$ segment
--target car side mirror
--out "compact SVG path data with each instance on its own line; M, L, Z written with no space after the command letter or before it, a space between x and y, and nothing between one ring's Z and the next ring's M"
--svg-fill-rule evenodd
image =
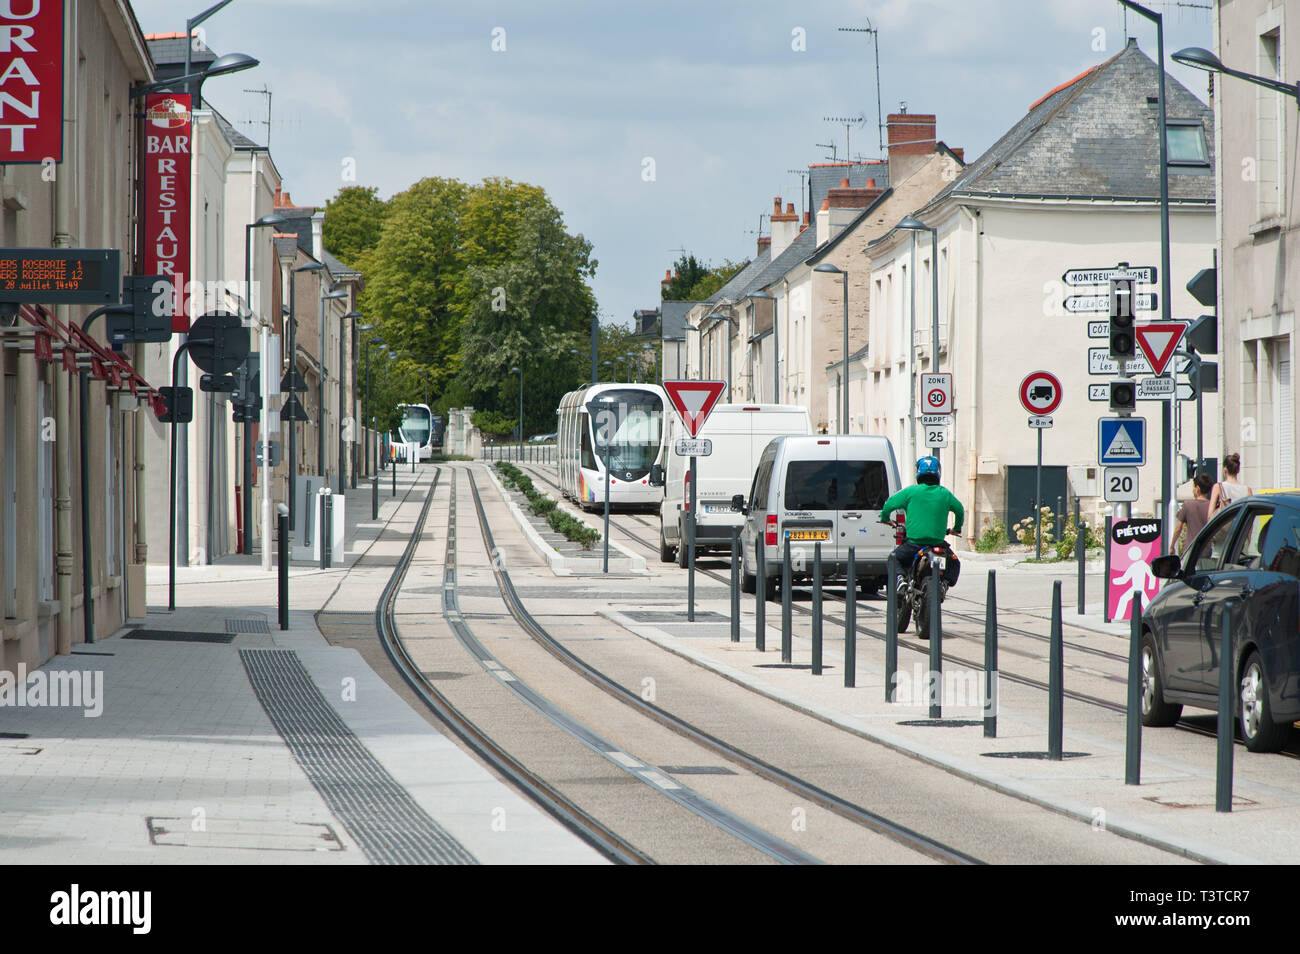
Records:
M1170 554L1161 556L1154 559L1151 564L1152 573L1158 578L1165 579L1178 579L1181 574L1181 561L1179 556Z
M665 482L662 465L656 464L651 467L649 482L650 486L663 486Z
M748 510L745 505L745 498L743 494L735 494L731 501L733 510L739 511L743 514L747 514Z

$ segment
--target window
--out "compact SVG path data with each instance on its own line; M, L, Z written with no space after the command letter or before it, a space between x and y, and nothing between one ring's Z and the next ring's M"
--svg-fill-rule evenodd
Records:
M1246 516L1241 530L1237 535L1235 544L1226 565L1236 568L1258 569L1260 565L1261 539L1273 516L1270 510L1252 509Z
M1203 126L1198 121L1189 121L1169 120L1166 125L1167 163L1172 166L1184 165L1209 167L1209 160Z
M1235 522L1236 513L1230 513L1223 516L1200 534L1197 539L1197 545L1193 549L1186 565L1190 573L1207 573L1217 571L1227 542L1228 533Z
M840 460L838 464L839 510L879 510L889 495L886 469L883 461L852 461Z
M1256 155L1257 217L1261 222L1281 214L1283 196L1280 172L1282 151L1282 97L1278 92L1255 86L1256 106ZM1256 73L1272 79L1281 79L1280 70L1279 30L1275 29L1260 36Z
M1267 523L1260 551L1261 555L1260 567L1270 572L1285 574L1295 577L1300 577L1300 515L1283 509L1278 511Z
M836 479L837 461L831 460L792 461L788 464L784 496L784 506L787 511L800 510L836 510Z
M767 509L770 480L773 467L773 460L769 458L761 463L756 473L751 494L751 508L765 513Z

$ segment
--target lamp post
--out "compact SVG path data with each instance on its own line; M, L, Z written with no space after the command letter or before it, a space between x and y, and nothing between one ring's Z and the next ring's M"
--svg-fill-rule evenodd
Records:
M311 262L290 270L289 336L288 347L289 368L288 372L289 400L293 401L293 386L296 367L296 274L302 272L317 272L324 268L323 263ZM288 507L288 524L291 534L295 528L295 501L294 497L297 465L296 452L296 421L289 421L287 473ZM291 262L296 257L297 249L296 243L292 254L288 257Z
M366 345L366 383L364 409L365 424L373 430L373 419L370 394L370 352L372 347L378 345L381 350L387 348L387 344L377 337L369 340ZM366 441L366 470L371 473L371 440ZM376 446L374 464L377 469L378 450ZM371 326L362 326L368 331Z
M252 554L252 518L253 512L251 486L254 455L252 444L252 421L245 420L243 434L243 498L244 554ZM253 229L275 226L283 223L287 220L279 214L271 213L245 226L245 266L244 301L247 308L246 323L252 324L256 317L252 304L252 287L251 236ZM269 543L264 538L263 547L268 549ZM265 381L261 390L266 390ZM244 388L247 394L247 382Z
M1162 15L1131 0L1117 0L1121 5L1154 23L1157 31L1158 99L1158 133L1160 185L1161 266L1160 271L1161 289L1160 300L1162 320L1168 322L1172 321L1170 260L1168 160L1167 151L1168 130L1166 118L1165 70ZM1172 440L1172 405L1175 398L1161 400L1162 439L1161 486L1162 511L1161 516L1163 539L1169 539L1173 507Z
M325 443L326 425L325 402L325 388L327 377L325 358L326 346L325 322L326 314L326 301L340 299L349 297L349 292L341 290L332 290L321 296L320 304L320 319L318 331L320 346L319 406L318 435L318 472L321 477L325 478ZM341 390L342 353L342 323L340 323L340 360L339 369ZM341 403L338 411L341 417Z
M842 284L843 314L843 345L841 389L842 406L840 428L840 433L849 434L849 334L848 313L847 272L829 263L823 263L814 267L813 271L825 274L837 274L841 276Z
M780 403L779 356L779 336L777 324L777 308L775 296L765 292L757 291L748 295L752 299L770 301L772 306L773 366L773 390L772 403Z
M522 447L524 438L523 425L523 371L521 362L519 366L510 368L511 373L518 373L520 378L519 387L519 424L518 459L522 461Z
M931 372L937 372L939 367L939 306L938 285L937 228L931 228L909 214L899 222L896 228L917 233L925 230L931 234L931 276L932 280L931 301L932 310L931 323L932 327L931 354ZM939 448L933 447L929 448L931 455L937 455Z
M347 473L345 449L345 419L344 410L345 406L344 365L344 323L350 320L355 328L355 321L363 315L352 309L343 316L340 323L339 346L338 399L338 422L339 426L338 447L338 490L342 491L347 481ZM355 356L348 377L355 382ZM352 488L355 489L355 466L352 478ZM349 413L346 419L352 419L353 414Z

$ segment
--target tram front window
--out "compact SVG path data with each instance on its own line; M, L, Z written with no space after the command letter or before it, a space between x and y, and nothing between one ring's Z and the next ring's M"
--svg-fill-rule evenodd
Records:
M609 391L600 396L601 403L608 406L612 415L607 425L598 418L594 426L615 426L607 452L612 476L625 480L638 479L648 473L660 451L663 408L661 400L657 396L641 391Z
M412 442L423 446L428 442L430 431L430 413L423 408L410 407L406 409L399 431L401 437L404 442Z

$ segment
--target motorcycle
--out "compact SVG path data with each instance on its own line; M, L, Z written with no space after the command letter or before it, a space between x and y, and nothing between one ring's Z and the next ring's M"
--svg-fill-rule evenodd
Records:
M949 586L943 578L951 560L956 562L957 558L946 542L942 544L922 546L915 555L910 566L904 570L904 585L897 598L897 632L905 632L909 623L915 616L917 637L928 640L930 631L930 589L933 576L932 568L937 567L940 578L939 602L942 604ZM903 524L890 520L900 535L903 533ZM949 529L946 535L955 535L955 530Z

